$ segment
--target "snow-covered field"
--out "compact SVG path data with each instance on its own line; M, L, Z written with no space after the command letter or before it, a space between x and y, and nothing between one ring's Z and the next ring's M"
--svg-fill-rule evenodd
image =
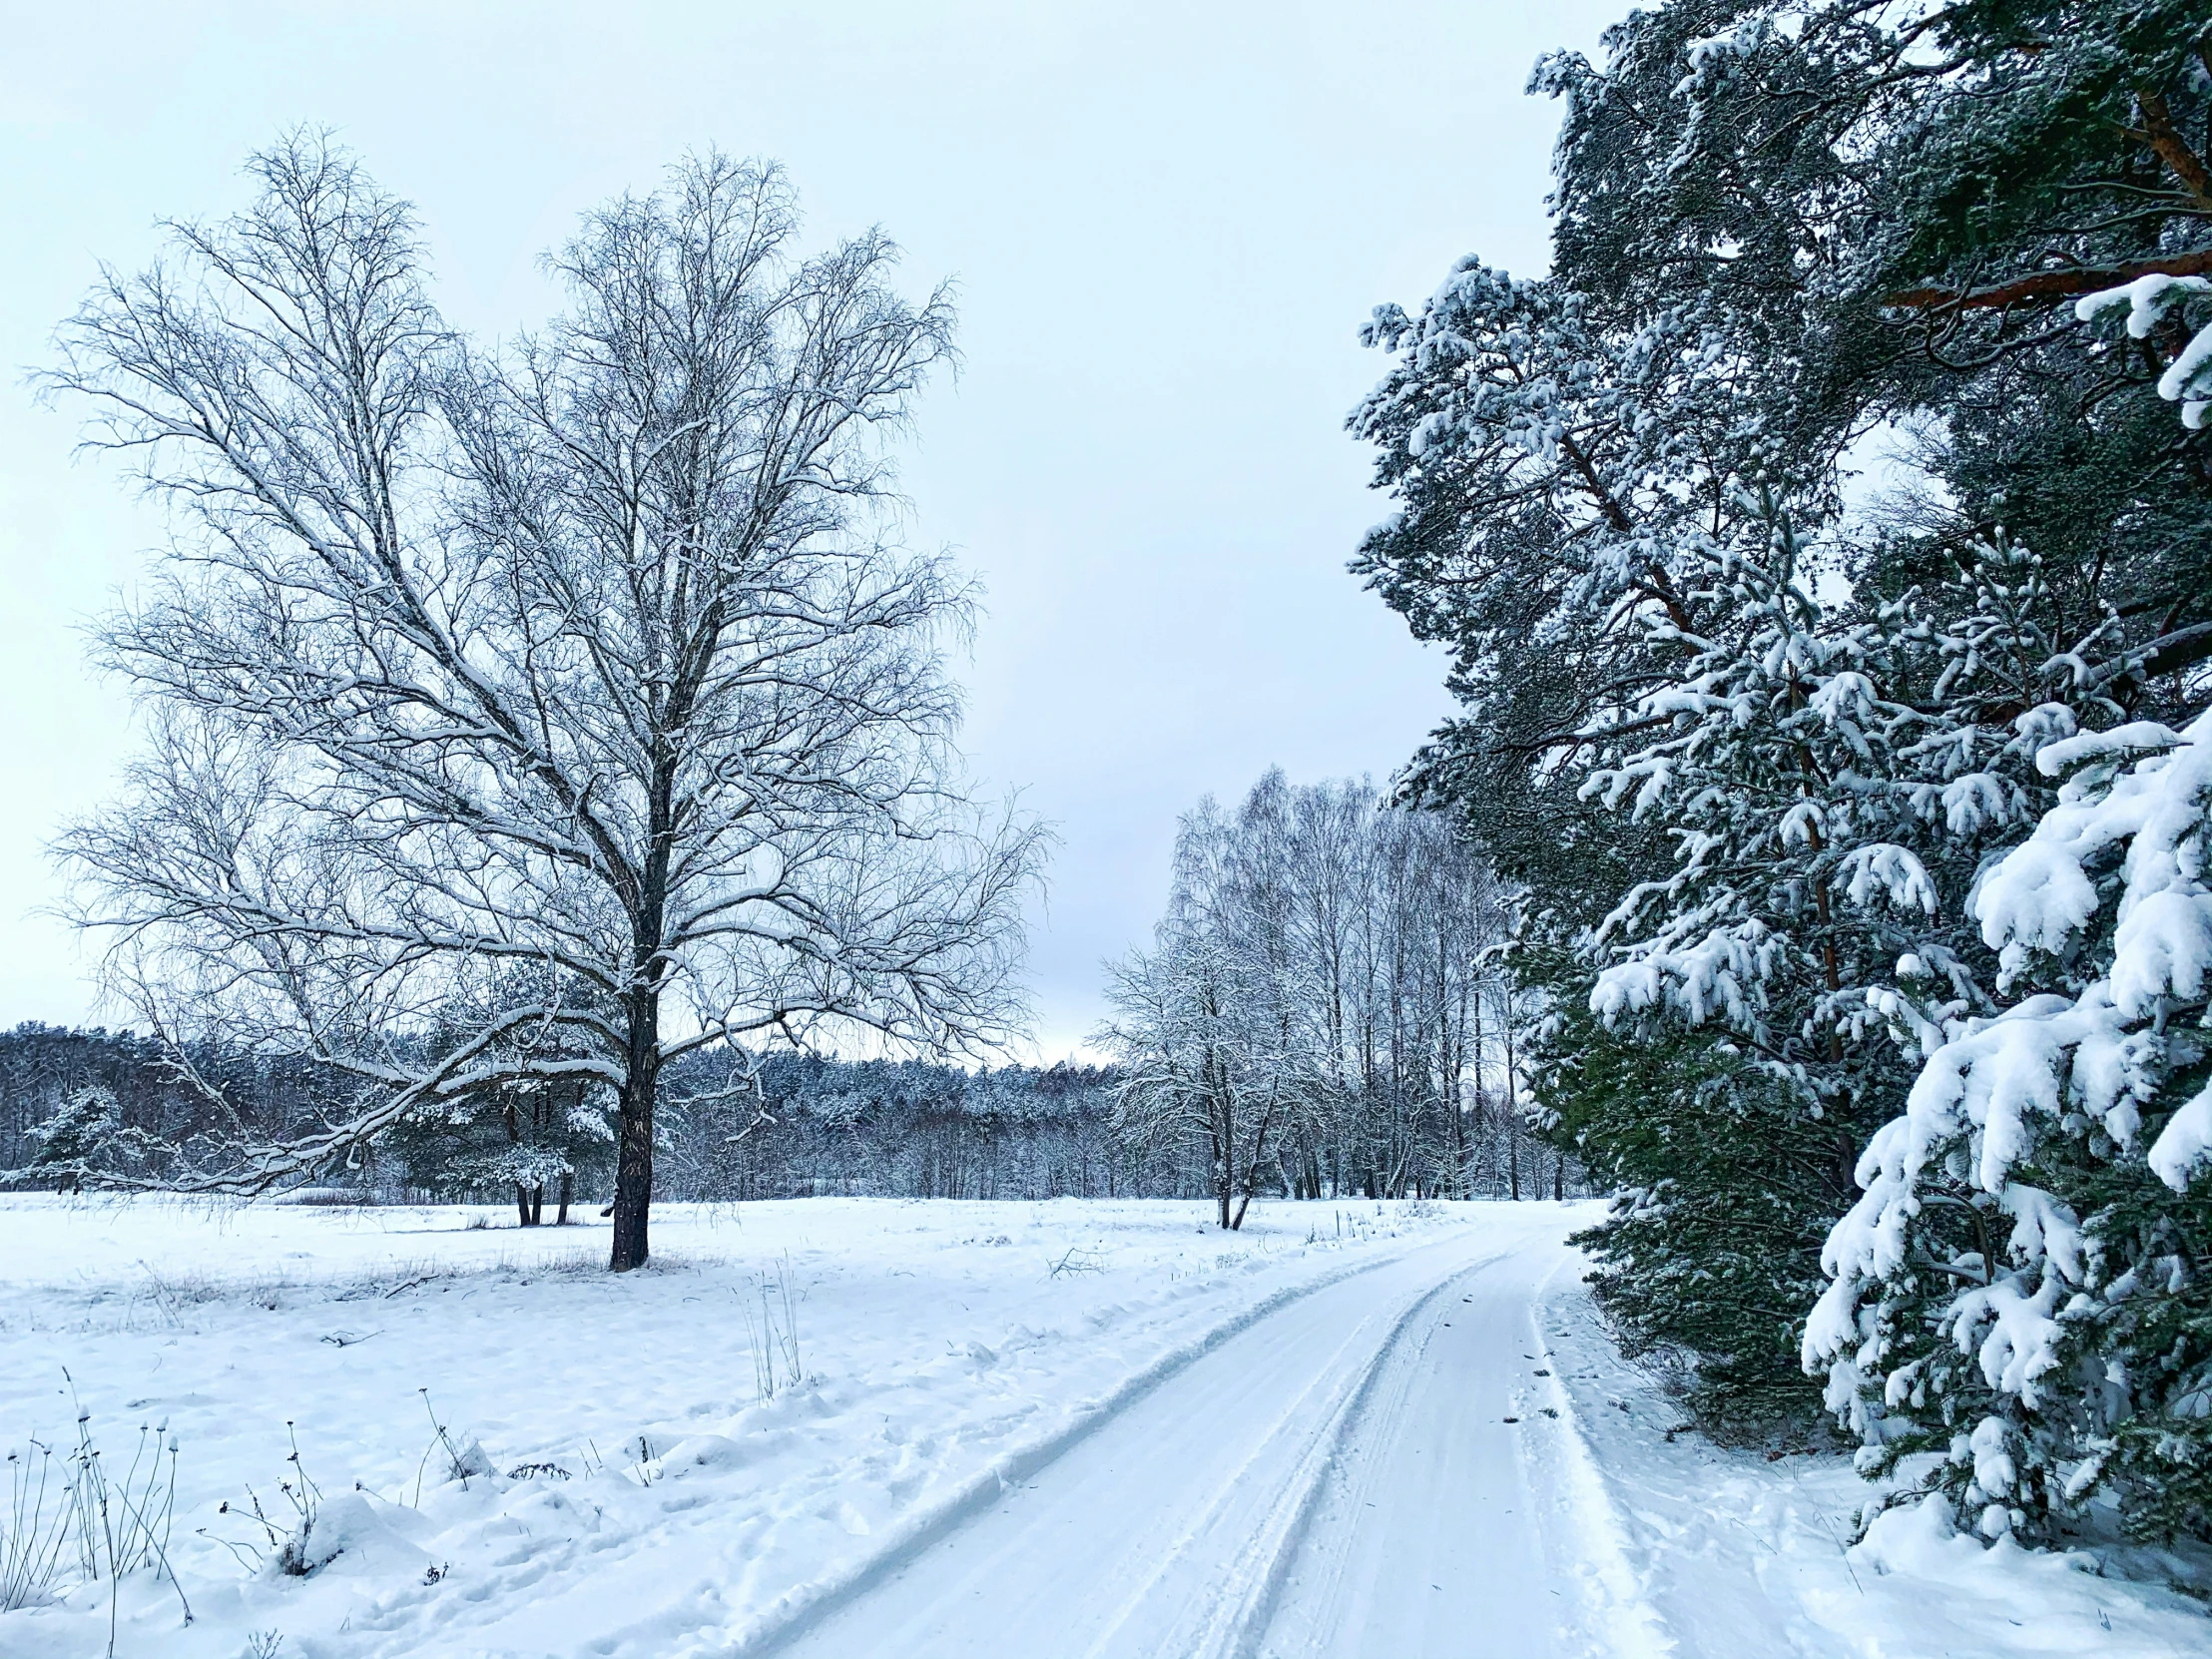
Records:
M0 1655L58 1659L115 1652L197 1659L418 1655L923 1654L1248 1653L2179 1654L2212 1648L2212 1626L2182 1597L1954 1538L1903 1516L1855 1551L1842 1546L1862 1490L1840 1465L1730 1453L1663 1435L1675 1412L1595 1328L1563 1237L1589 1210L1555 1205L1260 1205L1241 1236L1219 1235L1202 1206L1155 1203L972 1204L842 1200L656 1211L654 1268L618 1280L603 1274L604 1224L524 1233L499 1212L316 1209L0 1198L0 1443L75 1445L77 1411L115 1474L151 1424L178 1442L172 1583L143 1570L110 1589L64 1570L42 1604L0 1615ZM299 1474L319 1488L304 1577L277 1571L248 1494L285 1528Z

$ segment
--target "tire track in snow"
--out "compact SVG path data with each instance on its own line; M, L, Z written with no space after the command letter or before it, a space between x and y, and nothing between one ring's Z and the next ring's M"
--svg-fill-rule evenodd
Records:
M1465 1266L1407 1301L1379 1343L1342 1375L1339 1363L1362 1336L1353 1331L1306 1390L1283 1412L1269 1438L1256 1448L1239 1471L1240 1478L1281 1460L1276 1436L1291 1431L1293 1419L1312 1410L1315 1394L1324 1394L1323 1421L1311 1429L1287 1477L1279 1477L1276 1497L1262 1521L1218 1574L1222 1594L1188 1652L1190 1659L1252 1659L1276 1599L1285 1566L1311 1518L1323 1480L1337 1462L1355 1425L1361 1420L1379 1380L1417 1319L1465 1280L1506 1258L1504 1251ZM1232 1492L1226 1487L1197 1525L1187 1531L1176 1553L1188 1548L1227 1505ZM1119 1625L1100 1634L1083 1659L1102 1659ZM1178 1563L1170 1557L1131 1603L1132 1609Z
M1471 1264L1425 1291L1408 1304L1359 1374L1358 1382L1332 1418L1326 1438L1302 1459L1297 1475L1278 1501L1283 1523L1265 1534L1266 1568L1247 1577L1251 1593L1241 1602L1236 1618L1222 1626L1223 1639L1204 1651L1209 1659L1256 1659L1281 1605L1288 1575L1298 1550L1311 1534L1327 1477L1340 1468L1346 1451L1356 1432L1369 1426L1379 1386L1418 1318L1433 1315L1462 1284L1506 1258L1503 1252Z
M1467 1245L1464 1237L1419 1244L1398 1253L1360 1260L1329 1274L1279 1290L1154 1359L1062 1427L998 1456L955 1491L905 1520L879 1550L831 1575L794 1589L740 1625L718 1647L733 1659L758 1659L787 1650L899 1573L931 1549L988 1513L1010 1490L1023 1485L1141 1405L1162 1386L1233 1340L1315 1296L1371 1274L1397 1267L1425 1254Z
M1573 1255L1538 1247L1521 1253L1498 1274L1456 1274L1415 1305L1336 1435L1332 1458L1303 1497L1303 1512L1271 1570L1266 1598L1247 1625L1234 1659L1423 1659L1655 1658L1674 1649L1636 1589L1577 1425L1567 1413L1549 1353L1529 1336L1544 1290Z
M824 1599L749 1652L789 1652L789 1659L966 1659L978 1652L1018 1652L1035 1659L1467 1659L1475 1657L1653 1659L1674 1649L1637 1592L1587 1449L1571 1418L1514 1409L1519 1393L1557 1400L1556 1387L1530 1388L1548 1354L1529 1339L1540 1289L1570 1259L1554 1240L1532 1233L1509 1241L1449 1241L1375 1265L1369 1291L1346 1280L1237 1320L1239 1346L1192 1372L1203 1352L1127 1397L1049 1460L1066 1462L1031 1483L1012 1483L928 1541L876 1559L861 1586Z

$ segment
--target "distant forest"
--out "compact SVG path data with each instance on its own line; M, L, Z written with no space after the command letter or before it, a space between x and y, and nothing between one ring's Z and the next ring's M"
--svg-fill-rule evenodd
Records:
M1204 1144L1137 1133L1116 1110L1122 1078L1116 1068L1069 1064L974 1071L923 1061L844 1060L781 1051L758 1057L752 1080L702 1056L671 1068L656 1166L656 1197L679 1201L736 1201L830 1195L1035 1200L1063 1197L1207 1198L1216 1191L1212 1162ZM207 1048L179 1053L141 1034L27 1023L0 1034L0 1167L18 1187L69 1189L83 1180L85 1161L152 1182L193 1142L239 1135L292 1139L347 1109L354 1087L336 1071L300 1058ZM615 1166L611 1100L574 1083L563 1088L496 1091L410 1118L310 1190L332 1201L514 1203L525 1224L559 1220L567 1204L597 1208L612 1195ZM1429 1164L1377 1157L1368 1169L1356 1158L1327 1196L1524 1198L1583 1192L1579 1167L1534 1140L1507 1103L1480 1095L1461 1103L1470 1150L1454 1193ZM1285 1174L1299 1154L1290 1143L1261 1189L1321 1196ZM1427 1102L1431 1134L1444 1138L1440 1103Z

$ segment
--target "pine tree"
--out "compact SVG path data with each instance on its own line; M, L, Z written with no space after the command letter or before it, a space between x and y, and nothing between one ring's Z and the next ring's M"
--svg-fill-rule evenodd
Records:
M1530 85L1563 100L1550 276L1511 284L1468 258L1416 319L1385 306L1369 332L1397 361L1356 420L1397 510L1365 541L1355 566L1420 635L1449 645L1461 713L1413 762L1407 794L1455 812L1529 898L1514 964L1540 1015L1532 1064L1549 1129L1627 1195L1592 1239L1602 1293L1630 1341L1688 1348L1713 1410L1788 1402L1787 1325L1824 1283L1818 1256L1829 1216L1856 1201L1859 1152L1909 1091L1929 1033L2002 1011L1999 962L1966 903L1978 880L2053 805L2044 747L2145 718L2181 728L2202 710L2212 641L2212 459L2198 394L2212 365L2212 213L2201 137L2212 109L2212 26L2177 0L1845 5L1666 0L1609 30L1602 64L1564 53L1540 63ZM1846 490L1876 431L1890 434L1887 491ZM2109 1167L2090 1161L2059 1183L2082 1216L2098 1210ZM2188 1298L2137 1295L2128 1315L2172 1333ZM1757 1191L1744 1145L1773 1149L1777 1180Z
M2040 703L2022 720L2001 718L2050 683L2035 561L2008 547L1991 548L1939 592L1828 611L1812 597L1812 555L1770 493L1744 497L1740 534L1702 549L1703 573L1684 593L1692 632L1661 616L1646 624L1655 641L1674 647L1679 666L1609 737L1581 792L1666 830L1677 845L1672 868L1635 885L1570 955L1590 975L1589 1015L1556 1019L1542 1047L1544 1099L1584 1157L1627 1189L1611 1220L1587 1239L1606 1268L1599 1287L1634 1344L1677 1343L1702 1357L1696 1394L1716 1415L1785 1413L1805 1392L1786 1368L1805 1306L1820 1287L1819 1249L1829 1219L1853 1201L1858 1154L1910 1077L1906 1062L1865 1012L1871 992L1891 997L1901 962L1947 1005L1987 1008L1987 964L1957 920L1981 850L2028 819L2038 796L2024 781L2036 742L2075 729L2063 704Z
M1927 1058L1904 1109L1876 1135L1859 1168L1866 1192L1829 1238L1824 1260L1836 1276L1807 1327L1806 1362L1828 1372L1830 1400L1864 1435L1867 1471L1888 1474L1909 1452L1936 1451L1940 1459L1917 1486L1953 1501L1981 1534L2042 1533L2104 1496L2141 1532L2212 1531L2212 1044L2204 1039L2212 974L2212 714L2179 733L2142 721L2046 745L2036 760L2044 773L2072 775L2032 835L1983 875L1968 903L1986 945L2000 953L2002 1010L1934 1021L1898 1003L1888 1009Z
M79 1191L89 1177L107 1169L125 1132L122 1109L113 1090L104 1084L83 1084L65 1097L55 1114L31 1132L35 1149L23 1176L32 1181L52 1180L64 1191Z

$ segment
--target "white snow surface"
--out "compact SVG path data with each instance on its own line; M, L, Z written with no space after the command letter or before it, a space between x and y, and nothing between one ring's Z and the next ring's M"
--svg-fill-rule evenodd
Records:
M2212 1624L2201 1605L2175 1591L2100 1575L2100 1562L2085 1552L2035 1553L2004 1537L1988 1545L1961 1532L1940 1498L1879 1515L1864 1541L1852 1545L1855 1517L1871 1491L1843 1458L1808 1453L1777 1456L1719 1448L1686 1430L1669 1442L1662 1431L1682 1420L1640 1371L1621 1360L1585 1296L1556 1296L1543 1302L1539 1317L1571 1406L1577 1436L1602 1471L1625 1554L1652 1613L1681 1656L1850 1656L1854 1659L2008 1659L2012 1656L2096 1655L2108 1659L2200 1655L2212 1650Z
M1615 1353L1589 1304L1566 1233L1597 1219L1593 1205L1259 1204L1241 1235L1219 1234L1205 1205L1144 1202L957 1203L834 1199L656 1211L655 1267L608 1277L604 1224L523 1232L495 1212L250 1206L0 1197L0 1442L74 1438L70 1378L106 1456L126 1458L142 1424L165 1423L181 1447L173 1559L195 1618L151 1571L126 1578L116 1609L118 1654L233 1659L278 1636L280 1657L792 1654L795 1659L1238 1654L1270 1659L1502 1655L2155 1655L2205 1652L2212 1626L2181 1596L1956 1534L1938 1510L1894 1513L1846 1550L1863 1487L1841 1459L1726 1452L1682 1434L1668 1396ZM277 1512L292 1436L323 1496L300 1578L244 1564L226 1547L249 1487ZM0 1616L6 1659L76 1659L108 1649L109 1587L68 1580L51 1601ZM801 1381L761 1399L753 1346L780 1275L796 1301ZM476 1475L450 1479L430 1412Z

